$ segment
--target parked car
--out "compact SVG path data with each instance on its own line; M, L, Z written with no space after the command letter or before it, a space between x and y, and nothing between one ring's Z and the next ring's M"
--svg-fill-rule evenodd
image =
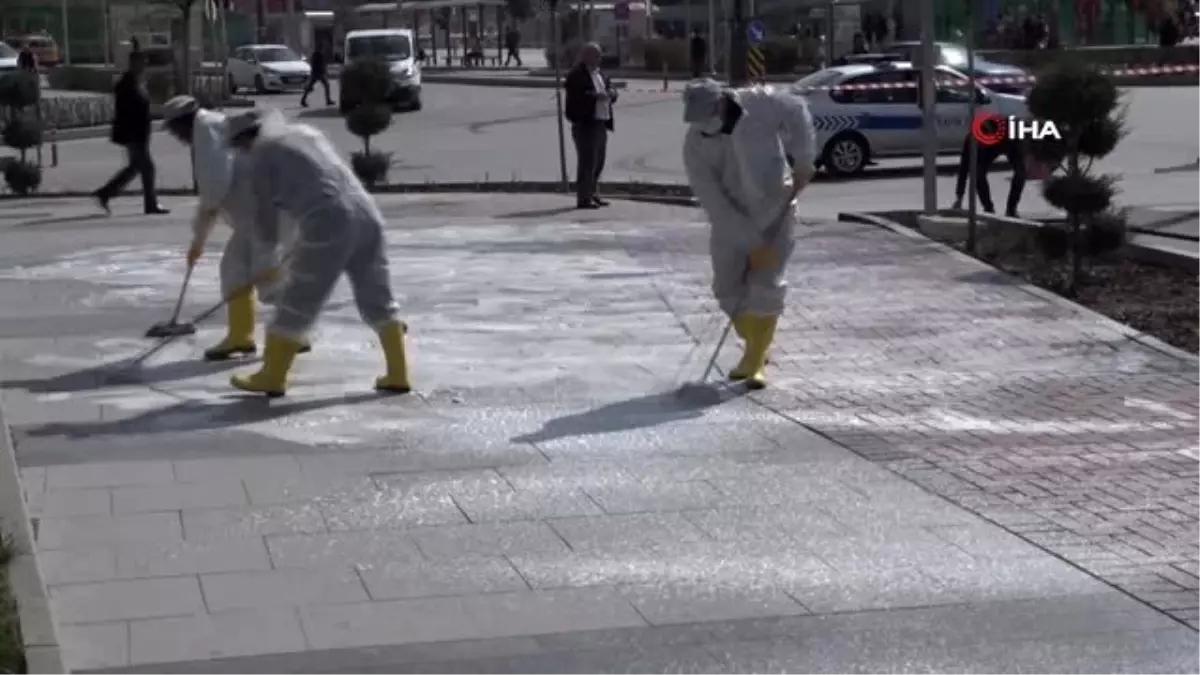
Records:
M230 56L227 67L227 76L231 90L234 94L241 88L251 88L257 93L261 93L303 90L311 75L311 68L304 57L285 45L256 44L239 47Z
M832 175L845 176L859 173L875 159L886 157L915 157L923 154L923 112L918 103L919 69L909 62L886 61L835 66L809 75L792 85L791 91L807 99L812 116L820 150L818 165ZM971 94L966 76L948 66L937 66L936 114L939 153L958 153L970 129L969 108ZM1028 114L1025 97L997 92L978 85L975 91L977 113L1024 116Z
M28 47L35 57L39 66L53 66L59 64L60 60L59 48L54 38L49 33L32 33L12 36L5 39L9 47L19 52Z
M12 72L18 70L18 52L6 44L0 42L0 74Z
M422 109L421 61L424 57L423 51L415 48L413 31L408 29L371 29L346 32L343 48L344 60L347 65L358 59L380 59L387 62L392 76L392 85L387 98L394 108L406 107L413 111ZM339 109L344 114L359 102L348 99L346 89L342 88L339 95Z
M974 77L979 78L992 78L999 81L988 82L986 86L992 91L1009 94L1025 94L1032 86L1031 73L1017 66L991 61L976 55L974 59ZM967 50L963 45L946 42L939 42L934 44L936 55L936 64L950 67L961 73L969 75ZM901 60L916 63L920 62L921 43L917 41L903 41L891 44L888 48L889 52L899 55ZM1010 78L1014 81L1002 81Z

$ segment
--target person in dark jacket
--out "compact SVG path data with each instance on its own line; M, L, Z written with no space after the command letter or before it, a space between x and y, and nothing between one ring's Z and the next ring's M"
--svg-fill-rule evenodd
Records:
M330 88L327 76L327 59L322 45L318 45L313 51L309 65L311 70L309 79L300 101L301 107L308 107L307 100L308 95L312 92L318 82L323 86L327 107L334 104L330 94Z
M511 61L515 59L517 67L522 67L522 60L520 54L521 33L514 27L509 27L506 33L505 37L506 55L504 63L505 67L509 66Z
M599 179L605 164L607 140L607 134L614 130L613 115L613 105L618 97L609 78L599 71L601 51L597 43L587 43L581 49L579 63L568 73L564 85L566 95L565 117L571 124L571 130L577 157L576 188L578 209L594 209L609 204L597 195Z
M108 202L122 190L136 175L140 175L143 189L144 208L145 214L164 214L169 212L158 204L155 189L155 167L150 153L151 117L149 96L144 83L145 57L142 52L132 52L129 56L129 67L114 86L114 116L111 135L112 142L125 148L127 156L127 164L107 183L95 192L94 196L105 211L109 210Z
M31 72L36 73L38 69L36 56L28 46L22 49L18 55L17 65L19 69Z
M1005 139L994 145L978 145L976 152L976 192L981 206L986 213L995 213L988 178L988 174L996 160L1003 155L1011 166L1013 174L1006 202L1005 216L1015 218L1019 217L1018 208L1027 179L1026 158L1026 150L1019 140ZM968 133L960 153L960 161L956 176L955 199L951 207L954 210L961 210L969 176L970 156L970 145L975 139Z
M701 33L700 29L694 29L690 42L690 52L692 77L698 79L705 73L706 68L707 46L707 42Z

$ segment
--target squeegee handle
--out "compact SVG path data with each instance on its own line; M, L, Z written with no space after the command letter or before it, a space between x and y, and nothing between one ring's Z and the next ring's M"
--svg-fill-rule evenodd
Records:
M182 308L187 288L188 288L194 266L190 264L187 267L178 298L168 325L175 325L178 321Z

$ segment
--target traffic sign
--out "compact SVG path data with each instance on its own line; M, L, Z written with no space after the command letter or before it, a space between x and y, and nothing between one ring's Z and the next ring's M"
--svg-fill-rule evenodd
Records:
M630 18L630 6L628 0L623 0L615 4L613 9L614 15L614 19L619 22L627 22Z
M750 43L754 45L761 44L765 38L765 27L762 21L758 19L754 19L749 22L747 29L747 36Z

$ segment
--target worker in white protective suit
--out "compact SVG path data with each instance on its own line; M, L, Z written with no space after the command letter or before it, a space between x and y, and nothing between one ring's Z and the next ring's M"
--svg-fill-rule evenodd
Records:
M273 251L280 239L280 217L289 217L296 229L297 242L287 258L288 275L278 296L275 315L267 330L262 369L250 375L234 375L230 383L238 389L275 396L284 395L291 365L342 274L347 274L360 315L379 334L386 362L386 373L375 381L377 391L406 394L410 388L404 341L406 326L397 319L397 307L391 290L382 215L372 197L324 135L310 126L288 123L279 116L268 119L253 111L231 118L229 132L231 144L250 158L253 175L256 237L252 241Z
M221 342L204 352L205 360L218 361L258 352L254 334L256 321L255 286L262 300L270 301L278 285L268 272L277 266L277 251L252 246L254 209L253 194L248 187L251 180L248 159L237 155L229 145L226 116L222 113L201 108L192 96L181 95L170 99L164 106L164 126L178 140L191 148L194 175L199 201L192 223L193 236L187 252L187 263L190 268L197 263L218 220L223 219L232 227L232 234L226 244L220 263L221 292L227 303L228 326L226 335ZM302 351L310 350L306 344Z
M711 79L691 82L684 92L684 120L689 124L684 143L684 163L691 188L711 222L710 248L713 270L713 289L722 311L728 315L745 344L744 355L729 376L755 390L766 386L765 365L786 296L785 270L794 245L795 194L810 182L815 171L815 132L804 98L762 86L728 90Z

